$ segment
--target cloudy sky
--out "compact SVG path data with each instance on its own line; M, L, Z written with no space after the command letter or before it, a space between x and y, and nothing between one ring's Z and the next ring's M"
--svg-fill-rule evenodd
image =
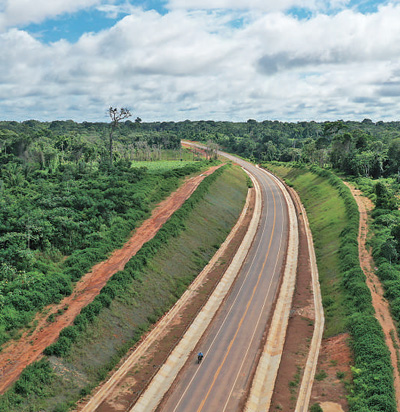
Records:
M377 1L365 0L62 0L0 0L0 120L43 120L108 121L106 111L109 106L127 107L144 121L213 120L244 121L251 118L261 121L267 119L287 121L316 120L400 120L400 0Z

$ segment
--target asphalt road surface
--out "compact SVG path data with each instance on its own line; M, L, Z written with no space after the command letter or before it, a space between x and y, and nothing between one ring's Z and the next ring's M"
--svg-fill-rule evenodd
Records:
M243 410L245 397L251 383L251 377L257 362L261 344L272 310L283 268L288 238L288 220L287 207L282 193L272 177L250 164L227 154L223 155L242 165L256 177L261 187L263 203L261 220L255 239L231 292L222 305L207 331L198 344L196 352L202 351L205 357L200 365L196 364L197 356L192 357L179 375L165 398L158 407L156 411L171 412L231 412Z

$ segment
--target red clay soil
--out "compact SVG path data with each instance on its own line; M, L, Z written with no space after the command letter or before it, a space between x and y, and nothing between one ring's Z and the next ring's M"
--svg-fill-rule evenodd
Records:
M360 265L367 279L367 284L371 292L373 305L376 313L376 316L382 327L385 337L386 343L390 351L392 364L394 373L394 381L397 403L397 408L400 412L400 377L397 365L397 358L395 346L390 334L391 330L395 339L397 347L400 347L400 343L395 324L391 315L388 303L384 297L384 291L381 283L375 272L374 267L375 267L371 253L366 244L368 232L368 214L374 207L372 201L363 195L361 191L356 189L348 183L347 185L351 191L357 203L360 214L360 224L358 240Z
M320 351L320 354L311 396L310 405L317 403L331 402L341 406L343 411L348 411L348 403L346 398L347 392L345 388L344 381L350 381L352 377L350 365L352 364L352 355L348 343L349 335L345 333L329 338L323 339ZM344 377L340 378L340 374Z
M0 353L0 394L4 393L9 386L19 377L24 368L41 357L44 349L56 341L62 329L72 324L75 318L83 307L87 306L100 292L112 275L123 269L125 265L140 249L142 245L154 237L157 232L168 219L191 195L205 177L213 173L220 165L211 168L202 174L189 179L175 192L168 198L159 204L150 217L135 232L128 242L120 249L113 252L109 259L98 264L77 283L73 293L56 305L50 305L35 318L36 327L25 332L19 340L6 343ZM47 321L47 316L55 313L55 321L51 323Z

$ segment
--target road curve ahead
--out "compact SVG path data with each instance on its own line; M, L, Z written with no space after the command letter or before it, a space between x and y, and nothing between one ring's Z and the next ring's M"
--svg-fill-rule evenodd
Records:
M262 214L259 227L250 251L231 290L207 331L201 339L195 351L202 351L205 355L202 363L198 366L194 355L188 361L164 399L157 408L157 411L172 412L206 412L243 411L245 396L251 383L251 377L257 362L261 344L271 313L274 300L277 294L281 274L283 270L288 239L288 215L286 202L281 190L276 184L274 178L249 163L228 154L223 154L249 171L259 182L263 200Z

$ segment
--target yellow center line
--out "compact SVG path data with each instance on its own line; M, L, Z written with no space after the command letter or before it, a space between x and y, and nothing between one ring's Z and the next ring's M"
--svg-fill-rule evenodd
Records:
M269 254L272 242L272 240L275 228L276 218L276 209L275 196L271 190L274 206L274 213L273 226L269 243L266 255L262 267L261 271L259 273L258 278L256 284L253 289L252 294L246 306L246 309L239 323L236 331L234 336L230 342L227 350L222 362L215 373L213 380L211 384L207 393L203 399L197 411L197 412L201 412L208 397L215 383L226 360L232 347L235 340L239 332L255 294L257 288L260 282L263 270L264 270Z

